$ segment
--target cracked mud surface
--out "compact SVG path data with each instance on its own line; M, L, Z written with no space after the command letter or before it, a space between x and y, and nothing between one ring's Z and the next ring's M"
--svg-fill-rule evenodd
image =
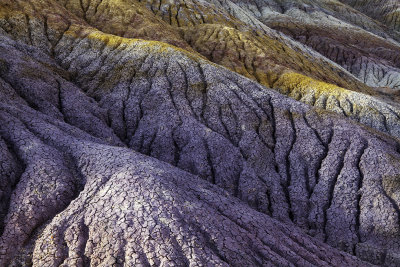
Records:
M280 10L279 14L296 14L297 3L288 8L275 1L253 1L259 7L255 10L250 1L174 1L166 3L158 1L37 1L3 1L0 8L0 266L256 266L366 266L370 264L396 266L400 264L400 181L399 110L395 94L379 91L333 58L293 35L293 40L269 28L284 22L280 15L273 16L261 6ZM352 26L346 30L352 31L356 27L376 33L373 39L398 53L395 29L387 32L379 22L359 22L367 15L340 4L340 10L351 10ZM366 67L377 58L385 61L384 67L396 70L396 53L381 54L378 50L366 59L358 49L355 58L367 60ZM297 30L311 32L315 25L300 15ZM334 1L312 1L321 7ZM385 34L394 40L390 42L379 39ZM325 39L323 30L319 29L315 35ZM344 41L335 35L334 45Z

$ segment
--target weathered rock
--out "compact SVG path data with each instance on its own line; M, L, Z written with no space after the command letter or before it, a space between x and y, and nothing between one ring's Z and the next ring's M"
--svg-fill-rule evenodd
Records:
M0 265L16 264L40 266L81 266L90 264L96 266L125 265L207 265L306 265L365 265L356 259L306 235L294 225L285 224L255 210L220 188L183 170L125 148L121 148L109 128L103 121L108 121L103 117L98 118L90 110L100 111L98 104L80 92L73 85L65 86L60 98L50 96L57 87L50 86L52 80L69 84L63 78L42 63L50 59L36 50L2 37L1 49L7 49L9 57L3 55L2 82L1 92L3 100L0 104L0 133L7 146L3 145L3 168L7 176L6 185L12 188L12 193L5 196L9 198L0 244ZM41 69L40 76L29 77L29 86L15 82L12 77L21 77L27 67ZM87 120L100 121L95 125L74 120L74 115L68 112L79 102L82 114L89 113ZM209 143L216 149L222 144L232 145L209 128ZM36 97L28 101L21 88L30 89ZM229 177L219 177L226 182L220 185L229 188L234 181ZM190 63L191 59L168 47L170 53L175 54ZM223 163L215 168L226 173L231 167ZM39 106L54 107L52 112L44 113ZM32 58L32 54L41 55L40 62ZM197 122L190 116L186 116L188 121ZM160 154L169 151L157 150ZM186 160L191 161L193 157L188 156ZM160 129L168 126L159 124ZM74 94L81 94L77 100ZM205 129L203 124L196 126ZM255 186L248 180L249 186ZM140 51L145 54L146 48Z
M357 9L371 17L383 23L390 28L394 30L399 34L400 30L400 12L399 14L400 3L395 0L385 0L381 1L373 0L362 1L358 0L341 0L341 2L345 3Z
M96 15L89 2L64 1L61 5L48 1L19 1L2 4L0 42L0 200L0 265L68 266L205 265L362 266L370 263L397 266L400 262L399 215L400 189L399 185L400 155L398 140L390 136L399 136L397 104L368 95L318 81L293 71L298 67L293 60L283 61L284 52L279 51L273 70L279 74L271 83L276 89L316 108L286 97L236 73L212 63L196 53L159 42L134 39L107 34L94 28ZM230 14L227 20L243 29L222 28L218 25L193 25L198 30L214 29L232 43L241 40L235 52L222 52L219 64L228 65L228 59L244 53L253 56L264 49L253 50L258 39L251 34L240 32L256 23L247 24L229 8L223 12L216 8L209 13ZM182 36L163 34L148 37L178 44L185 49L185 42L204 55L199 46L188 41L199 39L188 25ZM110 32L120 24L114 15L107 19ZM307 49L288 40L289 48ZM316 55L316 65L329 61ZM304 57L312 64L312 50ZM152 27L161 27L165 23L157 20ZM274 44L280 46L286 37L281 37ZM260 22L258 30L270 31ZM203 4L220 8L218 3ZM175 30L166 24L166 32ZM259 66L262 74L266 65Z

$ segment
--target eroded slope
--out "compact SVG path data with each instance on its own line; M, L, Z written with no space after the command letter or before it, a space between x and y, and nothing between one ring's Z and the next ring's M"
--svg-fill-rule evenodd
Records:
M144 1L147 7L166 22L180 29L185 40L197 51L212 61L229 68L264 85L285 93L309 104L321 102L325 103L327 97L332 99L328 105L318 105L331 111L338 112L376 129L399 137L391 127L384 125L386 120L395 122L398 118L397 104L398 94L393 89L397 88L399 73L397 67L399 48L398 44L382 39L394 37L383 26L356 10L335 1L320 1L274 2L256 1L250 2L230 1ZM266 25L278 29L341 65L364 82L357 81L354 77L325 58L271 31ZM375 91L365 85L376 86ZM343 96L342 91L351 96L350 98ZM348 105L359 107L353 111ZM318 81L323 81L332 84L328 86ZM318 95L327 96L318 101ZM351 94L351 90L362 94ZM298 73L304 75L300 80ZM310 77L316 81L310 82Z
M341 2L348 4L368 15L373 18L383 23L395 31L400 32L400 3L395 0L385 0L381 1L373 0L362 1L358 0L341 0Z
M2 6L4 30L0 47L1 107L2 189L0 256L1 264L24 262L40 266L93 264L107 266L113 264L201 264L206 262L235 265L361 265L365 264L332 246L376 264L399 265L399 154L397 140L358 124L341 116L305 105L285 97L235 73L211 63L193 53L162 43L126 38L104 33L93 28L60 5L52 7L53 1L31 1L38 8L17 11L16 7L27 2L17 1ZM303 75L284 72L274 83L296 98L312 102L311 91L317 99L314 104L322 107L335 106L336 91L349 101L349 114L360 114L370 106L394 118L388 121L378 114L358 117L372 118L368 123L379 130L381 121L392 135L397 135L397 118L391 106L372 98L358 97L369 102L358 108L352 104L357 95L328 84L308 85L316 81ZM306 88L302 98L298 98L297 86ZM292 79L299 79L293 83L283 84ZM44 20L44 14L54 18ZM322 85L329 89L318 91Z
M218 266L261 265L320 265L327 264L364 265L363 263L306 235L299 229L278 222L267 215L257 212L225 191L196 176L150 157L146 157L126 148L119 148L122 144L112 132L104 109L57 73L54 69L57 65L46 55L34 49L1 37L1 49L13 58L2 55L1 82L1 97L5 100L0 103L2 158L1 176L5 185L9 188L2 196L9 204L2 208L3 220L0 242L0 265L69 266L95 265L99 266L122 265L182 265L211 263ZM152 46L156 52L160 47L140 41L135 48L142 54ZM40 76L27 75L26 71L33 68L41 70ZM87 118L74 115L77 105L81 114L87 114ZM24 92L28 90L36 94L32 97ZM169 52L179 56L179 52L173 50ZM226 184L235 182L227 179ZM94 126L90 121L98 121Z

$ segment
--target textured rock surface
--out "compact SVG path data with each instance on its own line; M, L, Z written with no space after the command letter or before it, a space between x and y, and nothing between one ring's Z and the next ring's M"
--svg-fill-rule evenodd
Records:
M151 11L166 22L180 29L185 40L197 51L212 61L229 68L264 85L285 93L292 92L296 87L297 99L310 104L317 100L309 101L310 96L316 98L315 92L327 87L318 83L318 79L338 86L329 86L330 90L323 95L330 94L334 91L332 104L326 105L318 105L329 110L341 113L378 130L400 137L397 133L384 125L384 120L397 121L398 105L392 102L399 100L397 90L400 83L399 60L400 47L396 40L400 40L398 34L387 29L382 25L361 13L336 1L185 1L181 0L171 1L143 1ZM272 31L268 26L281 31L325 56L324 57ZM346 111L348 104L342 108L341 103L349 101L353 106L364 107L362 112ZM353 95L351 90L378 97L377 100L358 94ZM352 75L335 65L332 61L336 62L363 82L357 81ZM317 80L311 83L306 76L300 79L298 73ZM350 99L342 96L343 89L348 89L346 95L351 95ZM369 123L378 116L380 123ZM294 72L288 80L287 72ZM376 87L374 91L365 85ZM274 83L279 79L285 82ZM392 111L388 113L387 104ZM307 87L302 86L306 83Z
M383 23L390 28L394 30L399 34L400 30L400 3L395 0L385 0L381 1L373 0L362 1L358 0L341 0L341 2L346 3L355 8L375 19Z
M46 56L28 48L17 44L3 37L1 46L14 56L2 58L2 99L7 100L1 103L1 128L4 156L2 177L8 177L7 184L13 190L3 196L10 204L4 208L6 214L0 243L1 253L1 265L6 265L13 258L12 262L38 266L77 266L90 264L96 266L109 266L113 264L144 265L186 264L241 265L291 265L295 263L307 266L327 264L364 265L355 259L307 236L293 225L285 225L237 200L230 191L239 189L238 177L220 177L231 170L227 157L215 152L206 156L204 169L215 168L216 174L209 173L209 179L219 179L213 183L230 190L225 191L196 176L153 158L143 156L126 148L118 148L121 144L106 123L105 110L56 73L48 71L44 63L53 63ZM188 114L183 119L200 129L199 134L211 135L207 139L194 136L193 141L205 142L191 148L199 150L209 142L211 151L226 144L228 152L234 152L233 146L221 135L198 122ZM182 165L186 159L189 171L196 172L196 161L202 161L201 154L188 148L175 152ZM149 148L160 155L175 151L168 148L168 135L160 135ZM23 91L24 86L12 77L26 77L32 95L37 92L34 99L28 100ZM244 180L245 191L254 198L251 187L260 183L253 174L253 179ZM82 122L71 113L78 103L81 112L88 117ZM136 52L152 57L145 50L152 46L144 42L138 45ZM23 73L27 68L43 70L32 78ZM181 125L176 131L181 131L181 138L188 138L184 131L197 130ZM184 63L198 64L169 48ZM149 104L157 100L157 92L162 95L164 91L156 88L155 95L143 108L150 108ZM153 125L166 131L169 124L153 121ZM40 105L54 107L47 115L40 111ZM246 164L236 151L234 156L239 164ZM30 57L30 53L41 56L42 63ZM165 115L176 116L177 110L173 109ZM137 100L128 98L127 106L134 104ZM59 83L59 87L51 86L52 82ZM203 62L207 68L216 68ZM138 123L146 125L145 118ZM220 163L211 163L219 157ZM19 254L14 248L22 247ZM111 114L109 124L115 119ZM131 118L137 117L132 110ZM99 121L96 126L90 121Z
M294 266L364 266L369 264L396 266L400 265L400 180L400 147L396 138L400 136L398 104L392 96L385 98L330 60L270 29L249 3L214 1L157 3L128 1L37 1L2 1L0 9L0 266L136 266L143 265ZM367 26L390 36L376 21ZM234 48L207 49L212 43ZM225 66L252 79L246 78L217 64ZM355 15L366 16L348 7ZM138 40L133 36L157 41Z

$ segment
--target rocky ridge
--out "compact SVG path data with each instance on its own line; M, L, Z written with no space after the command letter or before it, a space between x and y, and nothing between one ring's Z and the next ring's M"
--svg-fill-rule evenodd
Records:
M397 65L400 48L398 43L390 40L398 38L379 24L360 12L335 1L301 1L293 2L277 1L273 3L265 1L252 2L228 1L158 1L140 1L164 23L170 24L182 37L175 41L168 42L186 49L190 47L211 61L229 68L268 87L276 89L308 104L314 104L325 109L343 114L368 126L398 137L396 126L399 116L397 87L399 74ZM82 9L78 0L69 0L62 3L65 7L88 22L98 21L93 25L104 31L122 36L135 37L165 41L165 38L157 38L141 34L142 21L145 16L124 12L121 2L91 1ZM121 17L130 22L109 23L110 17L101 13L112 5L115 14L110 18ZM130 24L140 34L118 34ZM268 27L275 28L300 42L295 42ZM128 1L134 11L141 5L135 1ZM341 34L330 34L338 31L339 26ZM325 88L329 88L326 93L320 91ZM354 94L350 91L360 92L363 94ZM310 82L310 78L316 81Z
M0 265L68 266L205 265L243 265L316 266L331 265L364 266L368 263L395 266L399 264L399 175L398 112L395 100L385 98L330 60L270 28L243 8L225 8L241 5L231 1L222 11L222 2L197 2L194 6L206 8L210 17L199 18L204 23L182 24L180 16L191 14L181 7L167 22L161 11L165 8L133 1L4 1L0 7L0 112L1 156ZM217 45L235 43L235 50L216 49L212 52L204 48L210 39ZM251 72L245 59L265 53ZM273 53L263 48L264 43L274 44ZM100 27L101 16L108 19L105 30ZM285 62L285 53L303 60L301 64L289 57ZM271 87L297 100L290 99L265 86ZM217 64L230 68L249 77L244 77ZM230 65L230 59L237 57L237 64ZM341 74L348 78L339 85ZM313 72L320 67L331 71ZM272 66L261 65L266 59Z

